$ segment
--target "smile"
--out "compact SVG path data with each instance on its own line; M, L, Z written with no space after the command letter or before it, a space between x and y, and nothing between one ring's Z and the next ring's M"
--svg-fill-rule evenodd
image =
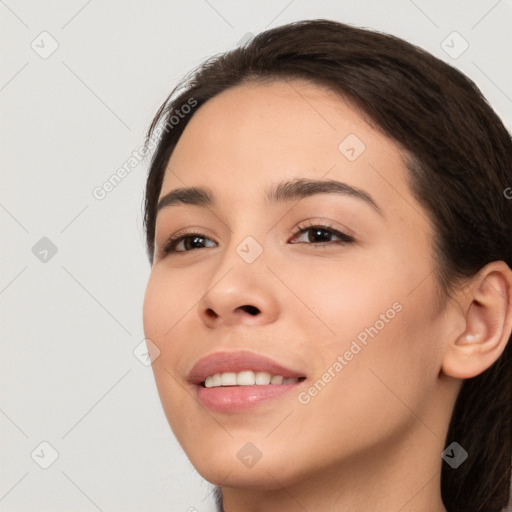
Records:
M233 372L218 373L208 376L202 384L206 388L230 386L272 385L285 385L295 383L305 379L305 377L293 378L285 378L281 375L272 375L268 372L265 371L255 372L251 370L245 370L237 373Z

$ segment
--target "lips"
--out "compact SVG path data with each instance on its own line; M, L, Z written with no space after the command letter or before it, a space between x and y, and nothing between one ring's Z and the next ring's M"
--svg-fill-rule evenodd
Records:
M188 381L193 384L197 385L201 385L208 376L230 372L237 373L246 370L251 370L255 372L267 372L273 375L280 375L286 378L306 378L305 373L285 366L275 361L264 356L247 351L233 351L231 352L217 352L200 359L193 367L188 376Z

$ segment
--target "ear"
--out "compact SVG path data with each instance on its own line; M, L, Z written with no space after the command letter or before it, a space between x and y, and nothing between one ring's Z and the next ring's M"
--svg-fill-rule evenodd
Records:
M465 286L460 299L460 310L456 313L463 316L462 323L465 327L462 332L456 333L452 339L448 339L444 351L442 365L442 373L453 378L466 379L477 376L491 366L502 354L510 338L512 329L512 270L502 261L495 261L487 265Z

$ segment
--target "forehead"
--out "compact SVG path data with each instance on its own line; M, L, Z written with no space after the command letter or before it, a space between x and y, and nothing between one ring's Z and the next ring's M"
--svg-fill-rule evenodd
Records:
M182 135L168 164L162 187L161 196L173 188L187 186L206 186L220 194L264 193L272 183L298 177L338 179L363 189L372 190L385 203L397 204L397 193L410 196L406 183L407 172L402 153L396 143L368 123L363 114L334 92L324 87L303 81L296 80L265 83L246 83L224 91L201 106L192 117Z

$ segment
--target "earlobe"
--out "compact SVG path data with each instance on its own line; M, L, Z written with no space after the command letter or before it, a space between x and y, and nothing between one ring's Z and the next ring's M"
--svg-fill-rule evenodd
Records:
M442 372L446 375L454 378L467 379L479 375L492 365L501 355L510 339L512 327L512 271L503 261L488 263L464 288L460 300L463 306L458 314L464 315L464 330L446 342L442 365Z

